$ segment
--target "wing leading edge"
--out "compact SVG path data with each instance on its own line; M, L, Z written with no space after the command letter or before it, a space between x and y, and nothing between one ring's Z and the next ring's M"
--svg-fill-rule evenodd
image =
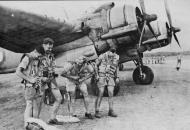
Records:
M0 6L0 47L7 49L14 52L21 53L26 53L31 51L37 46L42 43L42 39L45 37L50 37L54 39L55 41L55 46L56 46L73 41L84 36L85 35L82 31L78 31L82 28L77 28L81 26L80 25L76 25L65 22L61 22L57 20L25 12L16 10L9 9L4 7Z

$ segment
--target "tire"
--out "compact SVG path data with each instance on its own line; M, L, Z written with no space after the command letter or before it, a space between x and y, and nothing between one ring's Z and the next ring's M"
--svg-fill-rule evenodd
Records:
M142 67L142 71L145 77L146 78L141 79L143 78L140 78L140 74L139 67L136 68L133 73L133 80L136 84L140 84L145 85L151 84L154 78L154 74L152 70L147 66L142 66L141 69Z

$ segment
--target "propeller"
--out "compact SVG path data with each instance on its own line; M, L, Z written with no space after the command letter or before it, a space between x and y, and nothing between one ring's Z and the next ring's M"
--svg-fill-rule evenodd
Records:
M172 33L174 37L174 38L176 41L179 47L181 48L181 46L178 39L176 35L177 32L181 31L181 29L177 27L174 27L172 21L171 15L167 0L164 0L164 2L166 13L169 23L169 28L168 26L170 35L172 38Z
M151 21L153 21L157 20L157 15L155 14L148 15L146 12L144 1L145 0L139 0L139 3L142 11L143 17L142 15L143 21L143 25L139 41L139 48L142 42L142 39L145 29L146 24L153 35L156 39L159 44L160 44L158 41L157 37L154 32L152 26L150 24Z
M139 2L141 9L144 15L145 11L146 13L144 2L144 0L139 0Z

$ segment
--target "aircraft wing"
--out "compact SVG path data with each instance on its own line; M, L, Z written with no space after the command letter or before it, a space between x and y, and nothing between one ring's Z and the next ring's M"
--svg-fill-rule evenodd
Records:
M34 48L42 43L43 38L48 37L52 37L55 41L55 46L61 45L65 43L73 41L85 35L84 31L81 31L81 23L75 24L68 23L65 21L61 22L57 20L43 16L41 16L29 13L22 11L14 10L0 6L0 47L7 49L14 52L21 53L27 53L33 50Z

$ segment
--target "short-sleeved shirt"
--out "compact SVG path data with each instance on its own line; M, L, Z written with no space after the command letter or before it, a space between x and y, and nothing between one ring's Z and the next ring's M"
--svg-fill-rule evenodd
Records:
M94 67L93 69L92 65L87 65L87 63L86 63L81 66L77 65L79 64L68 62L69 63L65 64L63 72L64 73L68 75L75 76L79 76L81 78L85 77L87 74L95 72L94 71Z
M34 51L32 52L28 54L26 54L28 55L24 57L18 67L18 68L22 68L24 69L23 72L26 76L35 77L38 75L39 67L38 68L39 63L38 56L40 56L40 54L36 51Z
M98 59L98 62L100 62L99 69L98 68L99 73L108 73L112 75L114 75L114 74L116 71L119 59L119 55L115 54L116 53L112 54L110 54L112 53L108 51L108 52L101 54Z
M24 69L23 72L26 76L32 77L36 77L38 75L39 67L38 68L39 62L38 57L40 54L36 51L34 51L28 54L26 54L26 56L22 59L20 64L19 64L18 68L22 68ZM40 96L40 95L39 91L36 91L36 90L33 86L32 84L28 84L26 81L25 84L26 82L26 86L24 90L25 90L24 92L24 96L26 100L32 100Z
M53 54L47 54L43 56L41 56L39 57L40 63L39 67L40 71L41 72L45 72L40 74L38 75L41 76L47 77L48 74L52 74L55 73L55 68L56 64L55 59Z
M86 64L86 62L83 66L82 64L82 67L73 62L74 63L70 62L66 62L68 63L65 63L63 72L61 72L67 75L76 76L80 76L78 77L82 78L86 76L91 73L91 75L94 71L94 69L92 65L90 64ZM64 82L64 86L66 86L66 90L70 92L75 91L76 85L76 83L71 80L67 78L63 78ZM80 83L78 87L84 90L86 86L85 84L84 86L85 82L84 80L82 83Z

